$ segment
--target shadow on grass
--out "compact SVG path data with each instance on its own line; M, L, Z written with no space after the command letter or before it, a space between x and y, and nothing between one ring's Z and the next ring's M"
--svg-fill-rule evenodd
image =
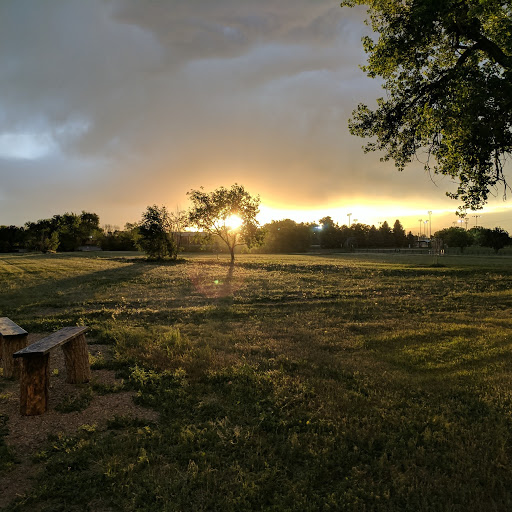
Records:
M482 387L490 386L494 382L507 381L512 360L512 341L505 330L483 326L439 325L439 330L424 330L426 326L419 326L417 331L408 330L400 333L383 333L365 341L364 345L376 359L385 363L392 371L397 372L406 380L413 379L418 385L439 391L463 388L467 390L474 389L477 394Z
M11 317L29 331L42 330L47 330L61 327L61 319L67 323L77 321L79 315L73 316L71 308L87 299L99 290L136 280L141 275L154 266L149 263L139 261L135 262L127 262L122 259L123 265L117 268L112 268L89 272L62 278L53 278L44 282L16 289L0 296L0 309L4 315ZM50 315L46 314L48 310L53 310ZM76 258L78 266L80 258Z

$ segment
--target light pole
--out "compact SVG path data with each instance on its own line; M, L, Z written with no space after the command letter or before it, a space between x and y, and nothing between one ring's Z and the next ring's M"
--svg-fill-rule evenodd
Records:
M349 213L347 214L348 218L348 226L350 229L350 219L352 215L352 213Z
M432 227L431 221L432 211L428 211L429 219L429 236L430 240L432 237L432 231L431 227Z
M422 230L421 229L423 221L423 219L419 219L420 230L419 237L420 238L422 234Z
M425 236L426 238L427 234L427 228L429 221L430 220L426 220L424 221L425 227L425 231L424 229Z
M478 218L482 216L478 215L475 215L473 216L475 219L475 227L478 227Z

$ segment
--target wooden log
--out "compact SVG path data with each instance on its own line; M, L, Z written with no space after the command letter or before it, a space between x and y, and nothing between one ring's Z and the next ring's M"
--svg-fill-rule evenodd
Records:
M48 407L49 369L49 354L45 354L28 357L23 357L21 365L20 390L20 413L24 416L39 415L45 413Z
M87 345L84 334L81 334L76 337L62 346L65 358L66 372L67 375L66 382L75 384L89 382L91 375Z
M3 340L2 346L3 372L3 376L6 378L19 378L20 370L19 359L12 358L14 353L26 347L28 343L28 335L26 332L25 334L5 336L1 336Z
M54 333L14 353L13 357L22 359L20 387L20 410L22 415L34 415L44 413L48 408L49 355L50 351L61 345L64 352L67 374L67 382L74 383L81 383L90 381L90 370L87 346L84 333L89 329L85 325L76 327L65 327Z
M28 333L14 322L6 317L0 317L0 356L2 360L3 370L3 376L7 378L19 378L19 362L14 360L13 359L13 353L26 347L28 339Z

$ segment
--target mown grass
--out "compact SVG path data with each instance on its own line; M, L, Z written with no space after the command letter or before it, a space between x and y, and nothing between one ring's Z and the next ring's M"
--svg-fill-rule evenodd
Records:
M7 510L283 510L408 510L512 510L512 380L511 375L512 271L506 258L445 257L437 267L429 256L371 255L240 256L234 269L223 259L196 256L179 265L150 263L133 255L105 255L22 255L0 257L0 312L33 332L51 331L67 324L86 323L96 338L113 346L115 361L96 361L97 367L113 367L137 393L137 402L160 411L160 420L155 425L116 418L105 431L86 425L74 436L54 435L36 457L44 472L39 485ZM72 403L63 405L73 411L88 404Z

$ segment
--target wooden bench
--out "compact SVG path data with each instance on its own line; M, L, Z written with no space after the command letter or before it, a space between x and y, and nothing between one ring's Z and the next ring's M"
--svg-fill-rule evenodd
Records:
M13 354L17 351L27 346L28 342L28 333L23 329L7 317L0 317L0 354L2 358L3 366L3 376L6 378L19 377L19 363L13 358Z
M50 351L61 345L64 353L67 377L66 382L71 383L82 383L90 381L90 367L87 346L84 333L89 329L86 325L76 327L65 327L46 337L13 354L13 358L21 358L20 397L20 411L22 415L36 415L44 413L48 409L49 385L49 359Z

